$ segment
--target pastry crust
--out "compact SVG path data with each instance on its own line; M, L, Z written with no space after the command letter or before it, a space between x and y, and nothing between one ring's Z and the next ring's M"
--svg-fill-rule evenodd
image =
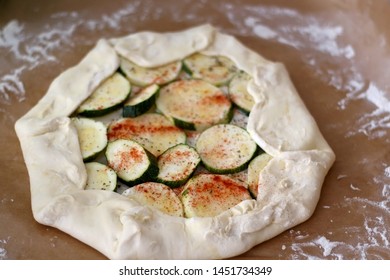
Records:
M143 32L112 40L100 40L79 64L67 70L54 80L45 96L24 116L16 122L15 128L20 141L30 180L33 217L40 223L60 229L96 249L111 259L213 259L226 258L238 255L258 244L308 219L316 207L324 178L335 159L335 155L321 134L314 120L304 105L290 79L286 69L282 64L269 61L247 48L232 36L221 33L209 25L204 25L179 32L166 33ZM247 129L253 138L263 150L274 157L259 176L262 184L257 200L246 200L217 216L205 218L188 218L174 217L142 205L117 193L97 190L84 190L87 175L80 151L76 130L68 118L102 81L114 73L119 65L119 54L144 67L156 67L182 58L196 52L212 55L223 55L233 60L239 68L255 78L248 88L256 103L250 114Z

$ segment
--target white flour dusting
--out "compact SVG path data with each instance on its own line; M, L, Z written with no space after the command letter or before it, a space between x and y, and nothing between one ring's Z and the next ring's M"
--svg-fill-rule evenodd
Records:
M390 178L390 166L386 166L384 170L384 175L388 178Z
M350 184L350 188L355 191L361 191L361 189L357 187L352 184Z
M11 93L15 97L17 101L21 102L21 101L25 100L25 94L24 96L25 90L24 85L21 79L21 75L26 68L25 66L22 66L18 68L11 71L11 73L7 74L5 74L2 78L1 76L0 85L0 91L1 93L0 98L0 102L2 101L7 104L10 104L12 100Z
M356 69L353 59L356 55L353 45L341 42L340 38L346 33L343 26L330 23L326 21L322 22L320 18L301 14L295 10L288 8L245 6L239 9L231 4L227 4L223 6L229 20L239 30L238 34L242 36L255 36L267 40L276 42L300 50L304 53L303 61L311 68L318 78L336 89L345 93L338 103L340 110L345 110L352 103L358 100L365 100L375 106L373 111L365 114L355 121L355 126L344 136L348 137L362 133L370 139L388 137L390 125L390 106L389 95L380 89L375 83L366 81L361 73ZM336 67L336 69L322 69L318 66L319 62L314 58L316 53L321 53L323 60L336 65L342 62L343 67ZM289 25L284 24L288 18Z
M351 45L342 46L337 42L337 38L343 34L343 26L330 26L322 25L318 22L312 19L310 25L301 27L295 27L291 28L293 30L303 35L308 37L309 39L314 45L317 50L326 54L330 54L331 56L342 57L349 59L353 58L355 55L355 51ZM290 31L290 28L287 30Z
M253 36L300 50L303 54L302 61L311 68L316 77L339 92L345 94L338 101L338 110L346 110L357 101L365 101L373 107L372 111L364 112L356 118L350 130L346 132L345 137L351 137L358 134L365 134L369 140L377 138L388 139L390 124L390 106L389 95L373 82L366 80L357 68L354 61L357 55L352 44L340 41L347 31L343 26L336 23L322 22L320 17L315 17L301 14L295 10L287 8L245 6L239 9L229 3L223 6L230 22L239 30L238 35L245 36ZM317 236L312 233L289 231L295 241L290 248L293 252L291 257L299 259L305 258L310 259L326 258L335 259L373 259L385 256L390 257L389 244L390 237L387 227L389 223L390 191L390 185L385 183L390 176L390 169L387 165L383 176L374 177L374 182L378 189L377 193L383 198L379 201L373 201L359 196L347 197L344 205L325 205L323 209L345 208L346 213L351 213L350 209L359 209L359 214L364 222L363 227L344 228L342 233L348 236L349 243L337 239L335 232L328 232L326 236ZM350 183L349 186L354 194L360 194L365 186ZM349 180L348 174L340 174L336 180ZM332 67L323 68L319 66L325 62ZM367 211L378 214L374 217L368 216ZM352 240L352 235L359 238L354 241ZM290 24L285 26L286 18Z
M6 259L7 257L7 251L5 249L1 248L0 249L0 261L2 259Z
M294 259L317 259L321 258L338 259L375 259L390 258L390 232L388 225L390 222L390 184L384 184L383 187L378 187L378 191L381 195L383 199L376 201L363 197L355 196L345 198L345 202L341 205L332 205L334 207L346 209L356 209L355 215L362 216L363 222L362 227L348 227L337 229L343 234L347 236L348 243L344 241L338 240L333 237L333 232L328 233L328 236L318 236L293 230L289 232L294 238L294 242L291 247L293 253L291 257ZM386 181L389 182L390 174L389 175L390 167L384 164L384 174L376 177L372 180L379 185ZM311 254L307 253L309 249L315 253ZM373 216L366 213L377 213ZM358 188L350 184L351 188Z
M254 33L259 37L260 37L264 39L273 39L277 37L278 37L278 33L270 28L270 27L263 25L257 22L256 18L252 17L247 17L245 20L245 25L252 28Z
M0 51L8 53L8 58L16 67L8 72L0 69L0 103L7 104L11 104L13 100L21 103L25 98L25 87L23 81L23 73L35 69L39 64L56 61L58 60L52 54L53 50L64 46L64 44L70 44L70 38L75 30L75 26L69 26L58 28L51 26L45 26L43 31L36 35L31 35L23 23L16 20L11 20L4 28L0 29ZM1 58L0 62L6 63L1 60L6 58Z
M0 260L3 260L8 258L8 253L6 249L4 247L8 242L10 238L9 236L7 239L3 239L1 240L0 238Z
M134 2L111 14L107 14L98 19L85 19L83 15L77 12L64 12L53 14L50 18L49 22L40 29L37 34L32 34L26 25L18 20L12 20L0 29L0 52L8 53L7 59L11 61L15 68L10 70L0 69L0 104L10 105L14 101L21 102L25 100L26 90L23 81L23 74L34 69L40 65L47 63L60 63L52 53L56 50L61 49L65 52L75 43L73 39L77 30L84 28L94 31L98 31L107 28L115 30L121 27L121 22L125 19L130 17L134 13L139 2ZM0 58L0 63L6 63L5 58ZM82 42L78 41L78 43L88 43L88 37Z

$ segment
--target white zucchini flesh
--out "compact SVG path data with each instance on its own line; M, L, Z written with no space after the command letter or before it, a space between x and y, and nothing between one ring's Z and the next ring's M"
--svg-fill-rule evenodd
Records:
M235 105L246 113L249 114L253 107L255 103L252 95L248 92L247 88L248 84L252 79L252 77L246 73L240 70L232 79L229 84L229 90L228 90L230 98Z
M117 176L114 170L107 166L101 163L97 162L90 162L85 164L86 169L87 173L87 182L84 190L101 190L114 191L116 188L117 180Z
M158 172L157 162L154 162L150 154L138 143L130 140L119 139L108 144L106 151L106 156L108 164L117 174L122 180L131 185L140 183L154 179Z
M107 79L96 89L93 92L79 107L76 112L76 113L91 117L98 116L108 113L114 110L119 106L127 99L130 94L131 90L131 85L129 81L119 73L115 73Z
M229 59L225 57L221 56L209 56L198 53L196 53L184 59L183 63L186 70L191 74L192 78L197 79L201 79L210 83L214 85L219 86L223 85L229 82L237 70L235 64Z
M222 124L214 126L201 133L196 143L196 148L201 158L204 165L209 171L222 174L239 172L246 168L249 162L255 154L257 150L257 145L246 130L235 125L227 124Z
M162 154L158 159L159 175L158 173L157 180L166 184L171 187L178 187L184 184L189 178L193 173L200 162L200 157L195 149L185 144L179 144L169 149Z
M120 60L120 70L124 73L131 83L138 86L143 87L153 84L163 85L174 80L179 76L182 66L182 62L180 61L174 62L167 65L162 66L153 68L145 68L138 65L122 57Z
M186 135L184 131L172 124L172 122L163 115L156 113L147 113L134 118L122 118L111 123L108 129L108 138L110 142L117 139L128 139L133 140L139 143L150 152L157 157L169 148L181 143L186 143Z
M183 217L184 213L182 204L178 196L167 186L163 184L154 182L147 182L135 186L124 191L122 194L127 197L133 199L143 205L146 205L156 209L166 214L174 216Z
M196 217L211 217L216 216L245 200L252 199L247 189L244 184L231 178L226 175L206 174L200 174L190 179L184 187L180 197L184 207L184 213L187 218Z
M202 80L183 80L171 83L161 89L156 99L156 105L158 110L175 121L177 125L183 124L183 123L188 125L188 129L200 131L215 124L222 123L227 123L231 118L232 110L232 104L227 96L218 88ZM183 128L187 128L185 124Z
M251 194L256 198L258 194L259 182L259 177L261 172L266 166L272 158L269 154L263 153L256 157L249 163L248 168L248 188Z
M72 121L75 126L77 130L81 153L84 161L91 160L104 150L107 145L107 129L105 125L101 122L86 118L72 118Z

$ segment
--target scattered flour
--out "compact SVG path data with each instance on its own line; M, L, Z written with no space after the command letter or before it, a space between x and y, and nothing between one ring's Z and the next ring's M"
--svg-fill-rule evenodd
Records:
M321 18L302 14L292 8L260 7L249 5L244 5L239 9L230 3L222 6L229 20L240 32L234 31L240 36L254 36L279 43L303 51L304 55L302 59L308 66L312 68L317 77L336 89L345 93L338 103L340 110L346 110L349 104L357 100L365 100L374 106L373 111L364 114L355 121L355 125L344 136L349 137L362 133L370 139L388 137L390 125L390 105L389 95L379 88L374 82L366 81L363 76L356 68L353 59L357 56L353 45L341 42L340 38L347 32L343 26L322 21ZM321 53L325 62L339 66L341 61L344 67L335 67L335 70L318 68L318 58L314 58L316 53ZM289 25L284 24L288 18Z
M275 41L299 50L304 50L305 55L302 59L315 71L318 77L346 94L338 103L340 110L345 110L352 101L364 99L374 105L373 111L365 114L356 120L356 127L347 133L347 138L362 132L370 138L387 137L390 126L390 102L388 96L374 83L366 81L353 65L353 58L357 55L352 45L340 42L339 38L345 34L344 26L321 21L321 18L302 14L291 8L272 7L244 4L238 5L227 3L220 7L221 11L234 26L234 30L226 30L231 33L243 36L254 36L267 40ZM54 50L61 48L65 51L74 44L73 38L77 30L84 29L91 31L99 31L105 29L131 31L131 24L127 24L130 19L138 22L150 18L157 20L163 14L163 9L147 9L141 5L141 1L135 1L118 10L97 18L88 18L81 12L72 11L55 13L50 17L52 21L46 25L35 35L31 34L27 26L18 20L12 20L0 29L0 51L9 53L9 59L15 62L16 67L6 72L0 69L0 103L11 105L13 100L20 102L24 101L26 90L23 81L23 74L27 71L31 71L39 65L49 62L59 62L53 54ZM343 59L349 66L334 70L322 70L317 67L318 62L312 55L317 52L338 60ZM198 17L194 17L197 7L206 4L202 1L194 6L194 13L173 17L174 21L181 22L184 18L190 22L209 19ZM0 63L6 63L5 58L0 58ZM289 25L282 24L288 19ZM84 36L82 40L89 41Z
M371 111L362 112L353 122L350 130L345 132L345 137L352 137L358 134L365 134L369 140L379 138L383 139L390 144L390 95L378 86L375 82L367 80L357 68L354 61L357 55L352 44L344 43L340 40L347 30L342 26L321 21L321 19L301 14L295 10L286 8L262 7L257 9L253 6L247 6L240 10L228 4L225 7L228 18L240 31L239 36L255 36L263 39L280 43L299 50L304 54L302 58L303 62L310 67L319 79L343 94L338 103L338 110L348 110L350 105L358 101L365 101L373 107ZM387 163L384 170L384 176L375 176L374 182L378 189L378 194L383 198L379 201L373 201L368 198L356 197L346 197L346 205L340 206L346 209L360 209L364 222L361 228L357 228L354 236L359 238L356 243L344 243L338 240L330 240L324 236L314 237L310 234L297 234L294 238L295 242L291 247L294 253L292 258L306 258L310 259L323 258L330 258L341 259L345 258L368 259L390 257L390 250L389 245L390 235L388 228L390 213L390 186L389 182L390 168ZM322 248L322 252L312 255L308 253L308 248ZM361 191L361 187L350 184L350 188L354 191ZM348 174L340 174L336 180L348 179ZM367 210L378 214L373 218L366 213ZM325 62L332 67L322 68L318 66ZM287 18L289 22L288 27L284 23ZM328 209L335 205L322 207ZM322 56L316 56L319 52Z
M3 239L1 240L0 238L0 260L3 260L8 258L8 254L7 250L3 247L3 245L7 244L10 238L9 236L7 239Z
M85 19L83 14L76 12L63 12L54 14L50 17L49 22L40 29L37 34L31 34L29 28L22 22L18 20L12 20L3 27L0 27L0 52L9 54L5 57L0 57L0 63L6 63L11 60L15 68L10 70L0 69L0 104L11 105L13 101L21 102L25 100L26 90L23 81L23 74L34 69L40 65L51 62L60 63L53 54L54 50L63 49L65 53L70 47L74 46L74 37L77 30L82 29L86 29L92 31L98 31L106 28L113 29L118 29L124 19L128 18L136 11L136 7L139 3L139 1L123 7L123 8L110 14L107 14L98 19ZM80 43L89 43L86 37L83 42L77 41Z
M383 176L376 176L373 182L384 185L377 188L383 199L376 201L362 197L355 196L345 198L345 203L336 207L345 208L346 213L351 209L355 209L357 215L361 215L364 221L361 227L351 227L339 228L340 232L343 230L350 240L349 242L337 240L331 240L325 236L317 236L299 231L289 230L290 235L294 237L294 242L291 247L293 253L291 258L296 259L323 259L327 258L332 259L377 259L390 258L390 229L387 227L390 222L390 184L382 184L385 180L389 181L389 166L384 164L384 171ZM376 215L368 214L366 213L376 213ZM356 188L351 184L350 188ZM316 253L309 254L308 251ZM333 233L328 236L335 236Z
M355 191L361 191L361 189L357 187L352 184L350 184L350 188Z
M23 73L35 69L39 64L56 61L58 60L52 55L52 51L64 45L65 42L70 43L69 39L75 30L75 26L69 26L59 29L54 27L46 26L42 32L36 35L31 35L24 25L17 20L13 20L0 30L0 51L8 54L7 58L5 57L0 58L0 62L11 61L15 68L4 73L5 69L0 69L0 103L11 105L13 100L20 102L25 101L25 87L23 81Z
M319 237L320 238L315 239L313 243L316 245L320 246L323 250L323 256L326 257L330 255L331 255L333 249L343 243L339 242L332 242L323 236Z
M307 17L289 9L263 9L248 13L250 15L243 20L239 19L246 16L232 12L229 17L232 22L239 24L240 28L244 30L247 36L255 36L263 39L277 42L305 52L302 59L321 81L331 86L344 95L339 99L338 110L346 110L357 101L365 101L373 106L371 111L364 111L354 119L350 130L345 132L345 137L352 137L359 134L363 134L370 140L379 138L383 139L390 144L390 95L378 86L375 82L367 80L357 68L354 61L357 55L352 45L339 42L339 38L347 31L341 26L323 23L318 19ZM357 209L363 221L362 227L353 229L345 228L348 242L345 242L345 238L338 239L336 234L332 233L325 236L297 233L294 237L294 242L291 247L292 253L290 257L294 259L390 259L390 233L388 227L390 223L390 168L387 163L384 170L384 176L376 176L374 180L377 187L377 193L383 198L376 202L369 198L357 197L347 197L344 205L340 206L348 212L349 209ZM273 24L267 25L267 20L271 17L289 17L292 24L288 26L275 25L275 18L273 18ZM324 57L326 64L333 66L328 68L318 67L325 61L318 61L319 57ZM350 188L354 191L361 191L360 186L349 184ZM336 180L348 179L348 175L340 174ZM302 46L300 38L304 39L310 43ZM336 205L322 207L328 209ZM344 67L337 67L341 62ZM318 51L322 56L317 56Z
M1 248L0 249L0 260L8 258L7 257L7 251L5 249Z
M388 136L388 134L390 127L390 100L386 97L386 93L380 89L373 83L369 83L368 86L365 86L360 90L350 92L344 99L340 100L341 109L346 109L346 104L352 101L362 99L366 100L370 102L375 106L373 111L364 114L357 119L358 128L354 130L349 131L346 135L348 137L354 136L358 133L362 133L367 136L371 139L384 137ZM386 141L389 142L390 140Z
M390 166L387 166L384 171L384 173L385 177L390 178ZM390 196L390 193L388 193L389 194Z
M349 176L345 174L341 174L337 176L337 180L341 180L346 178Z

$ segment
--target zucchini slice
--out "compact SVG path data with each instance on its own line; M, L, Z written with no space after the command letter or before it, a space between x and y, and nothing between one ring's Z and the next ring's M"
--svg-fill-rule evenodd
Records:
M219 86L227 84L231 79L237 70L235 64L228 58L221 56L209 56L198 53L196 53L184 59L183 63L185 71L189 74L195 79L201 79L210 83L214 85Z
M86 118L72 118L72 121L75 126L77 130L80 147L81 152L84 162L89 161L93 159L101 152L102 152L107 145L107 129L105 125L101 122Z
M228 91L230 98L235 105L245 113L248 115L252 109L255 103L253 98L247 90L248 83L252 78L250 75L243 71L239 71L233 78L230 82Z
M259 176L261 172L272 158L273 157L265 153L262 153L256 157L249 163L248 168L248 188L250 192L254 198L257 198L259 185Z
M106 151L106 156L108 164L127 185L131 186L155 179L158 173L157 161L155 157L135 141L119 139L108 144Z
M200 157L195 149L185 144L179 144L164 152L158 159L159 173L156 180L169 186L173 188L178 187L186 183L187 181L193 173L200 162Z
M244 200L251 199L250 195L244 184L233 179L226 175L208 174L200 174L190 179L185 186L180 196L182 202L184 207L184 212L186 217L210 217L215 216L229 209Z
M108 130L108 138L110 142L117 139L128 139L136 141L139 143L155 156L157 157L169 148L181 143L186 143L186 134L179 128L173 125L171 121L161 114L155 113L147 113L134 118L123 118L115 121L110 124Z
M207 169L212 172L221 174L234 173L244 170L257 151L257 145L246 130L235 125L227 124L221 124L209 128L201 133L196 143L196 149L200 155L202 162Z
M90 162L85 164L87 173L87 182L84 190L90 190L92 189L97 190L101 190L114 191L116 188L117 180L117 176L115 172L109 167L105 165L98 162Z
M125 196L135 200L141 204L150 206L151 207L157 209L166 214L174 216L183 217L184 213L182 204L178 196L167 186L163 184L154 182L145 182L147 183L140 184L126 190L121 194Z
M179 76L182 66L182 62L180 61L174 62L167 65L162 66L154 68L146 68L139 66L132 62L122 57L120 59L120 70L122 71L132 84L142 87L154 84L162 85L170 82L174 80Z
M81 115L88 117L96 117L104 115L109 113L115 110L120 107L123 102L127 99L130 94L131 90L131 85L129 81L119 73L115 73L107 79L85 100L79 107L76 112Z
M227 96L218 88L202 80L184 80L174 82L162 88L157 96L156 103L157 109L165 115L172 119L176 125L184 129L201 131L215 124L224 123L229 122L232 116L232 104Z
M157 93L159 91L159 87L157 84L153 84L141 90L134 95L130 97L130 99L124 104L123 113L123 117L136 117L146 112L154 105L156 92Z

